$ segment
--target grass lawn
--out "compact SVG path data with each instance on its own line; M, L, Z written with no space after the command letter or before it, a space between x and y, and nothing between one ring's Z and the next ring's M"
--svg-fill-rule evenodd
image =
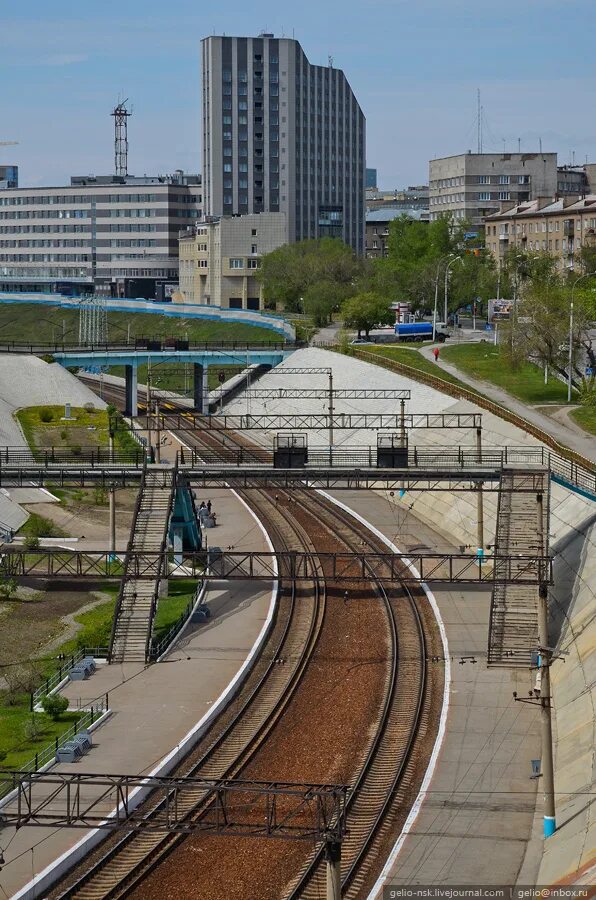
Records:
M592 434L596 435L596 407L592 406L582 406L571 411L570 415L578 425L588 432Z
M282 334L267 329L248 325L144 313L108 312L108 334L112 341L126 341L129 323L131 340L141 336L187 338L193 342L235 341L240 342L279 342L285 340ZM52 343L58 341L74 342L78 341L79 313L74 309L25 303L21 304L7 303L0 305L0 342L10 341Z
M194 595L197 583L196 579L171 579L169 583L168 596L159 599L153 628L155 639L160 640L181 616Z
M21 527L18 531L19 536L31 536L40 538L45 537L64 537L68 535L64 530L45 517L34 512L31 512L28 519Z
M85 449L107 448L109 443L109 414L107 410L89 410L79 407L71 408L72 420L63 421L64 406L36 406L24 408L15 413L30 448L35 454L42 455L53 449L70 449L75 455ZM115 450L132 451L139 451L139 446L125 429L115 429Z
M449 373L442 369L436 364L420 354L416 349L406 349L405 347L383 346L364 346L358 349L391 359L399 363L406 365L470 390L471 388ZM443 347L440 354L444 353Z
M44 713L38 713L32 714L29 709L29 695L25 695L24 702L16 706L4 706L1 711L0 722L0 750L8 752L0 765L7 768L18 769L32 760L37 752L41 751L53 742L72 726L79 715L75 712L66 712L55 721ZM27 734L27 727L34 716L38 731L34 738Z
M497 347L485 342L441 349L441 354L447 361L455 365L472 378L486 381L496 385L526 403L531 404L546 402L566 403L567 386L553 376L545 386L543 370L528 362L522 364L517 370L513 371L508 367L506 359Z

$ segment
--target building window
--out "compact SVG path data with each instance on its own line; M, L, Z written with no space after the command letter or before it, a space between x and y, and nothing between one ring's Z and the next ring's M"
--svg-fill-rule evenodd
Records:
M499 200L506 201L506 200L510 200L510 192L508 191L500 191L499 194Z
M478 195L478 200L481 201L489 201L490 199L490 192L480 192Z
M499 184L506 185L510 184L510 176L506 175L500 175L499 178Z
M229 258L229 265L230 269L244 269L244 262L242 258Z
M260 260L256 259L249 259L248 262L248 268L251 269L258 269L260 265Z
M478 183L481 184L490 184L490 176L488 175L479 175L478 178Z

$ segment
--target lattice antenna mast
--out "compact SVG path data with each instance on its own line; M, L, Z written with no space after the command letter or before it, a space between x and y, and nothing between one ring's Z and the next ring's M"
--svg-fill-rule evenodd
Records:
M115 174L118 176L125 176L128 174L127 167L128 145L127 134L127 120L133 113L126 108L127 98L116 106L110 115L114 117L115 137L114 145L115 149Z

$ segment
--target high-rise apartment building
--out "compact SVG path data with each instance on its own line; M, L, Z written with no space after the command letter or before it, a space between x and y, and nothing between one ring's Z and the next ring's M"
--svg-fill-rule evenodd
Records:
M327 236L341 238L359 253L364 252L365 192L365 118L343 72L331 66L311 65L297 41L264 33L255 38L211 36L202 41L203 187L205 214L219 216L274 212L286 213L288 242Z
M486 217L499 211L501 202L521 203L539 196L554 196L557 189L557 153L473 153L469 153L433 160L429 164L429 204L431 222L448 213L457 219L467 219L474 225L480 225Z

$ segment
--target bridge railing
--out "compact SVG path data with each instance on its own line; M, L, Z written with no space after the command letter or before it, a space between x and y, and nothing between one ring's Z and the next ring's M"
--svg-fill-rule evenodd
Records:
M194 342L172 337L136 337L129 342L115 341L92 343L68 342L59 341L53 342L24 342L13 340L0 342L0 352L42 355L62 354L86 352L96 352L100 353L124 351L129 352L140 351L159 352L227 350L238 351L265 350L294 350L306 346L305 342L270 341L260 341L242 342L236 341Z
M113 463L138 468L144 464L146 452L141 446L133 449L124 449L116 448L112 450L106 446L87 447L83 448L71 447L56 447L29 449L22 446L5 446L0 448L0 465L21 465L40 464L45 467L58 466L65 464L83 465L92 467L99 466L108 466Z

